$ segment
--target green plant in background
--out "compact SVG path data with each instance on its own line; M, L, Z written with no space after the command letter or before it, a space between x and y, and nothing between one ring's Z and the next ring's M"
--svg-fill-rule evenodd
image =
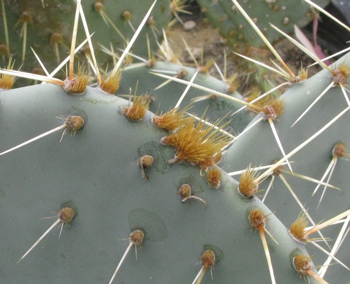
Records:
M266 44L250 26L234 4L229 0L211 1L213 0L197 0L202 10L211 22L218 30L220 34L226 41L233 51L250 57L256 60L272 66L270 60L271 55L266 48ZM277 26L282 30L289 34L295 31L293 26L304 27L317 16L317 11L311 8L309 4L304 1L294 2L296 1L243 1L241 5L271 44L275 45L282 39L281 34L272 28L270 24ZM239 69L246 74L255 74L250 79L248 85L250 89L253 85L257 85L262 92L268 91L271 85L273 87L278 85L278 76L267 71L267 69L255 64L253 64L236 56L231 56L231 60L234 60ZM330 0L319 0L314 2L322 7L330 3ZM270 81L266 87L266 80Z
M299 234L305 238L321 229L326 228L322 235L329 236L328 226L341 219L342 233L334 232L335 244L327 240L329 246L338 251L335 261L348 263L349 255L345 248L349 240L345 235L349 221L346 164L339 161L329 180L325 180L325 172L330 163L326 149L332 140L347 142L346 120L349 108L345 86L348 82L348 58L344 59L308 80L292 85L278 102L270 99L267 104L249 104L237 93L231 94L227 84L197 70L168 62L148 63L149 55L139 64L123 65L124 60L155 7L148 1L149 10L139 26L133 25L135 33L109 75L100 75L98 62L92 57L97 87L87 86L87 77L82 71L74 74L74 43L71 48L67 78L63 80L8 70L1 70L2 76L23 76L47 82L46 84L1 91L0 128L2 133L0 163L3 181L0 190L2 214L2 280L7 283L52 283L57 282L81 283L211 283L208 267L216 283L283 283L305 283L298 275L309 278L310 283L329 283L318 276L304 242L298 242L287 230L302 210L286 190L277 186L278 178L263 203L257 196L271 174L279 175L284 181L282 165L289 161L293 172L324 181L323 186L330 183L343 190L328 189L318 210L314 206L318 201L312 195L313 190L296 195L311 209L307 212L315 223L329 219L343 212L340 216L310 229L303 214ZM322 268L320 275L330 283L347 283L350 273L340 265ZM225 116L238 110L242 105L259 113L246 129L250 113L239 111L230 124ZM290 128L303 111L329 86L331 81L335 83L297 124ZM294 177L288 180L289 188L306 187L313 183ZM268 165L279 159L277 163L262 174L252 167L256 165ZM57 220L51 225L39 220L55 211ZM343 147L333 150L333 159L347 157ZM313 260L316 266L324 262L323 253L317 251ZM244 170L239 183L231 177L234 169ZM60 238L48 232L59 224L61 228ZM115 95L134 94L133 103ZM77 0L75 17L84 16ZM231 127L242 133L238 137L228 133ZM207 99L190 104L190 99L198 96ZM127 253L134 245L137 252L137 258ZM170 59L171 53L162 46L164 58ZM163 83L161 76L177 82ZM331 191L339 196L326 200ZM85 27L85 38L90 36L89 28ZM221 152L233 143L225 155ZM161 106L156 115L147 109L156 110ZM128 246L120 239L129 239ZM203 266L196 265L200 257ZM215 165L222 160L221 169ZM329 250L324 242L320 245Z
M294 32L294 25L301 27L305 26L315 17L315 13L310 9L310 5L304 1L295 2L282 0L278 1L243 1L240 3L245 11L249 14L252 19L269 41L269 42L274 43L281 39L281 35L270 26L271 23L281 28L284 32L289 33ZM241 14L235 5L231 1L227 0L211 1L213 0L198 0L198 2L208 18L219 30L220 34L226 39L228 43L235 50L242 48L244 49L252 47L260 47L265 44L261 39L247 23L246 19ZM323 7L329 4L330 0L317 0L313 2Z
M0 23L0 47L2 58L7 57L11 54L16 63L15 68L21 66L21 70L29 72L45 74L30 48L35 51L50 72L69 54L71 42L71 33L74 22L75 6L73 1L63 1L54 0L50 1L22 0L10 1L2 0L2 19ZM115 1L88 0L81 3L91 30L93 44L95 53L101 68L112 64L104 54L103 50L108 50L112 53L121 53L119 49L124 49L134 33L134 27L138 26L149 5L147 1L119 1L117 10ZM147 55L146 38L148 34L151 49L155 50L162 36L161 29L167 29L171 16L169 1L159 0L144 29L133 48L133 52L141 56ZM90 55L89 48L85 47L79 50L78 60L85 62L85 54ZM85 39L83 26L80 24L76 41L80 44Z

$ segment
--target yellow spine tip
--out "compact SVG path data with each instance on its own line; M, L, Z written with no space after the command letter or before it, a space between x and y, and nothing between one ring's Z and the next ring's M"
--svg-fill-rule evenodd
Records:
M308 256L304 255L296 255L293 260L293 264L294 268L300 276L306 276L308 275L308 271L312 269L312 264L311 260Z
M106 77L102 78L101 79L101 83L99 84L99 88L104 92L108 94L114 95L114 94L119 88L120 87L121 73L117 72L115 74L110 76L106 79Z
M214 166L212 167L211 167L207 174L207 180L209 185L214 188L219 188L221 183L221 179L222 173L220 169L218 167Z
M58 216L61 222L67 224L71 222L74 216L74 210L72 208L66 207L62 209L59 212Z
M263 211L259 209L254 209L250 211L249 214L248 218L251 226L252 228L257 229L259 228L259 226L265 227L266 223L266 219L265 215Z
M133 102L133 105L124 108L123 113L126 118L132 121L138 121L142 120L146 113L148 109L149 105L150 102L147 100L147 96L143 95L144 96L137 96L137 98L135 94Z
M301 213L298 217L296 221L292 224L289 231L292 236L297 240L304 243L307 241L308 237L305 233L305 230L308 225L308 223L306 215Z
M256 176L256 171L252 170L250 166L247 169L241 176L240 182L238 187L241 194L246 197L250 198L253 197L258 190L258 184L255 180Z

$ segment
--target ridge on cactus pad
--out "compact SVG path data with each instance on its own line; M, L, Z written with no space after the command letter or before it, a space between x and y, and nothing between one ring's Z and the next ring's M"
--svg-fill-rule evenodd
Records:
M142 229L145 233L145 238L137 260L131 253L127 256L116 277L115 282L134 283L143 283L148 280L154 283L189 283L199 271L198 258L205 249L212 249L217 257L213 278L219 283L228 283L233 276L238 283L269 281L269 275L258 235L251 231L246 215L247 207L257 206L267 214L271 212L255 196L249 201L242 199L237 189L238 183L222 172L220 190L215 190L208 185L206 178L199 175L199 167L186 163L170 165L166 162L174 156L174 150L160 144L160 139L167 134L151 123L152 114L148 112L142 121L131 122L122 115L122 109L128 105L127 101L101 92L97 89L88 87L84 95L78 96L67 95L57 86L46 84L0 92L2 102L0 128L3 135L1 149L7 149L58 125L60 121L54 116L80 115L86 123L83 129L77 132L75 137L67 137L59 142L61 133L55 133L1 157L1 169L3 180L1 188L3 220L12 220L3 224L4 233L1 244L4 258L2 280L8 283L41 283L54 282L58 279L63 282L107 283L126 246L124 241L118 240L127 238L133 230ZM277 278L286 283L300 282L289 262L289 255L296 247L307 254L306 250L289 236L287 230L274 215L270 215L267 227L270 232L281 245L268 241ZM39 219L48 216L60 208L60 203L73 201L79 214L70 227L64 227L60 238L52 232L16 266L17 261L48 226L48 222ZM176 191L184 181L192 186L192 194L205 200L208 206L205 210L203 205L190 199L183 204ZM148 181L140 173L138 159L147 154L154 158L153 165L147 169ZM205 274L202 283L210 283L210 274Z
M214 60L197 69L182 66L178 60L173 61L170 46L158 46L168 62L160 62L148 47L146 59L133 54L142 63L130 64L131 52L151 46L147 32L137 39L145 23L156 45L158 16L167 14L171 6L164 0L154 0L151 7L149 1L134 1L135 9L125 9L130 1L122 1L112 12L118 15L116 25L132 31L132 37L117 63L113 48L101 47L103 52L113 56L114 67L107 80L107 71L101 75L98 68L108 61L107 56L96 61L90 40L89 46L93 56L88 60L96 76L97 84L87 85L92 80L80 64L74 64L74 53L76 32L82 37L89 37L90 32L84 23L85 35L74 27L69 63L69 70L65 80L18 71L0 70L0 74L41 80L46 83L14 89L5 88L0 91L0 162L1 254L0 276L3 283L111 283L199 284L214 283L250 283L295 284L308 282L312 284L345 283L350 279L348 250L350 213L349 204L347 146L349 142L348 122L350 113L348 93L350 62L348 55L311 78L298 83L287 82L290 88L280 97L266 97L266 103L248 103L222 75L222 80L215 79L206 72ZM60 10L75 7L75 22L91 13L120 36L122 45L127 42L108 17L111 1L90 1L90 10L79 1L62 4ZM17 25L22 27L23 39L39 20L29 11L17 8L25 1L18 0L11 8L9 22L14 24L14 16L21 12ZM185 8L185 2L176 0L171 3L176 13ZM282 1L261 1L280 12ZM37 1L36 5L49 9L50 1ZM298 78L293 73L289 75L276 65L283 77ZM26 43L22 40L22 60L27 64L25 57ZM5 2L1 1L5 27ZM146 16L142 16L144 4L149 8ZM233 178L236 173L242 174L239 182ZM52 40L65 40L56 33ZM94 27L94 20L89 20L90 31ZM166 32L162 29L162 35L167 42ZM108 33L107 40L116 40ZM257 166L267 169L263 174ZM100 29L97 36L105 36ZM254 115L246 110L260 112ZM5 35L6 47L10 44ZM287 164L289 171L282 168Z

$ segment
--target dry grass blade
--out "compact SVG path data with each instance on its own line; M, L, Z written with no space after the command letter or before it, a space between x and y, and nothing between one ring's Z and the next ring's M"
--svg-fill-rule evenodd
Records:
M281 142L279 138L278 134L272 119L268 119L270 126L276 141L284 157L286 157L286 155ZM286 161L290 170L292 171L290 172L293 172L292 168L288 160L288 158L286 158Z
M15 150L20 148L33 142L44 137L62 129L63 129L67 126L64 124L62 125L57 127L49 131L37 136L14 147L5 151L0 153L0 156L4 155Z
M280 70L274 68L268 65L261 62L235 52L233 52L234 54L254 63L263 67L269 70L278 74L283 77L288 79L289 80L291 79L289 74L287 72Z
M312 244L326 254L332 259L333 259L338 263L348 270L350 270L346 265L333 255L315 242L314 241L310 241L308 242ZM328 264L327 264L322 267L324 267L330 265ZM324 277L320 275L322 278Z
M74 77L74 52L76 43L78 24L79 16L79 12L81 4L81 0L77 0L76 6L76 10L74 22L72 38L70 54L69 74L68 76L69 80L72 80Z
M324 9L313 2L309 0L303 0L324 14L328 17L330 18L343 27L349 31L350 31L350 28L346 25L340 21L336 18L326 11Z
M282 180L285 185L288 189L297 203L302 210L303 214L307 217L311 224L313 224L315 227L315 223L303 205L291 187L282 174L278 176L282 179ZM320 233L322 232L318 232L318 233L324 242L328 245L328 244L325 237Z
M2 0L2 13L4 25L5 40L7 49L8 51L10 50L9 43L8 31L7 22L6 11L4 5L4 0Z
M233 101L237 102L243 105L249 106L250 108L255 109L258 111L260 110L260 109L253 105L244 101L222 93L212 89L193 83L191 86L197 89L205 91L209 93L211 93L227 99ZM181 79L169 76L166 75L153 72L150 72L151 74L173 81L186 85L190 84L188 83L190 82Z
M5 74L20 77L29 79L36 80L44 82L51 83L63 86L64 85L63 81L62 81L58 79L52 78L45 76L29 73L21 71L12 70L0 69L0 74Z
M140 24L130 41L122 54L119 59L117 63L114 67L111 73L111 75L115 75L115 73L119 70L124 59L129 52L131 48L136 40L142 29L146 23L157 1L158 0L155 0L151 6L143 19Z
M252 104L262 99L268 95L272 93L282 87L286 85L290 85L290 82L285 82L275 87L267 92L266 92L255 99L249 102ZM232 116L241 111L247 108L247 106L244 106L242 107L233 113Z
M306 48L301 44L288 35L278 28L272 24L270 24L272 28L273 28L277 31L283 35L289 40L293 43L300 49L306 53L308 55L314 60L319 63L322 67L326 69L332 73L332 70L325 64L313 53Z
M350 221L350 215L348 215L337 238L331 251L330 255L327 259L322 267L319 271L319 273L320 277L324 277L329 265L335 254L338 250L339 249L342 242L344 235L345 237L346 232L345 232L348 225Z
M189 82L189 83L186 87L183 93L176 104L174 108L178 108L180 105L191 86L195 79L199 71L200 70L196 70L196 71Z
M314 134L302 143L295 148L288 154L287 154L285 158L283 158L277 162L274 166L269 169L260 176L259 175L259 180L262 180L266 178L273 173L274 170L284 162L291 157L300 150L326 130L350 109L349 107L347 107L319 130Z
M322 59L320 60L323 62L338 56L339 55L340 55L349 51L350 49L350 47L347 48L332 55ZM316 62L312 64L307 67L308 68L309 68L320 63Z
M61 64L58 64L60 65L56 67L54 71L53 71L49 74L48 78L51 78L59 72L64 65L70 60L70 56L69 56L64 59L66 60L63 60ZM74 50L74 54L75 54L87 43L88 39L86 39ZM92 34L88 37L90 37L94 34ZM43 82L45 82L44 80Z
M243 15L249 23L254 29L258 34L259 36L264 42L268 47L273 54L274 54L277 59L283 66L290 75L288 76L290 81L295 77L295 75L286 64L271 44L267 39L262 33L256 25L251 19L249 16L240 5L237 1L238 0L232 0L235 5Z
M40 65L44 71L44 73L47 75L45 76L49 76L49 74L46 68L42 62L39 57L35 52L33 48L31 46L31 49L34 55L38 61Z
M35 247L53 228L61 222L61 220L59 219L57 219L44 233L32 246L21 258L17 263L17 264L27 256Z
M88 42L93 63L95 74L96 75L98 84L102 83L101 82L101 77L98 66L94 50L90 35L87 23L84 12L81 5L80 4L79 11L80 15L82 20L85 32Z
M270 274L271 282L272 284L276 284L276 280L275 279L273 267L270 254L269 251L268 246L264 232L264 230L262 226L260 225L258 229L259 229L260 236L262 241L265 254L268 265L269 270Z

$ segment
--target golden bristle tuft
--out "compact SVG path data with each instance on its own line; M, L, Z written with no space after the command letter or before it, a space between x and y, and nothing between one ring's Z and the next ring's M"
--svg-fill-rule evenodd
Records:
M126 118L132 121L138 121L142 120L148 110L150 101L148 99L147 95L138 96L134 95L133 103L132 105L125 108L124 107L123 113Z
M0 74L0 89L7 90L11 89L13 86L16 80L16 77L11 75L5 74ZM7 69L12 70L14 66L14 61L12 64L12 57L10 57L9 62L7 68Z
M250 211L248 218L252 228L257 229L259 228L259 226L265 227L266 223L266 217L263 211L259 209L254 209Z
M173 134L170 135L166 137L163 137L160 142L162 145L169 146L173 146L177 144L178 136L179 135Z
M200 66L199 68L199 72L205 74L209 73L209 70L210 68L215 62L214 58L210 58L205 65Z
M252 169L251 168L250 164L247 169L241 176L240 182L238 187L241 194L246 197L253 197L256 192L257 194L258 188L258 184L255 180L256 178L257 172Z
M264 119L266 120L270 119L272 120L276 120L283 112L284 110L283 101L284 100L272 98L262 109L262 112L264 112Z
M308 271L312 269L312 264L311 260L308 256L304 255L298 255L294 257L293 262L294 269L297 271L300 276L306 276L308 275Z
M332 151L333 157L336 158L345 158L343 157L349 158L349 154L346 151L345 144L343 143L340 143L336 144Z
M222 171L218 167L214 166L213 167L212 166L208 172L207 176L207 180L210 186L214 188L219 188L221 181Z
M305 69L305 68L301 66L300 70L299 71L297 76L295 76L293 81L292 82L292 83L296 83L304 81L307 79L308 79L308 69Z
M223 156L223 151L221 151L217 153L213 158L213 160L215 164L219 164L222 160Z
M226 82L228 85L226 88L226 92L231 94L232 93L237 90L240 86L240 80L238 74L239 73L235 73L229 77L230 78L226 80Z
M308 223L307 216L302 212L291 226L289 231L292 236L299 241L304 243L307 242L308 237L305 233L305 230L308 225Z
M72 79L66 78L64 81L64 83L63 88L65 92L75 94L82 94L85 92L89 77L85 71L84 71L83 67L79 67L78 71L77 76Z
M180 140L185 138L186 140L187 141L193 137L194 138L196 134L195 127L194 128L195 120L195 119L191 117L187 117L184 121L184 125L176 132L162 139L162 143L165 145L172 146L177 149L181 147L181 142Z
M192 106L193 105L188 105L188 106L179 111L179 108L175 108L163 114L157 115L155 115L152 119L153 124L160 128L164 129L167 131L173 131L179 128L184 125L185 119L185 115L184 117L185 112L189 110Z
M185 125L179 129L176 133L170 135L166 138L163 138L162 141L164 144L173 146L177 151L174 159L169 161L169 163L188 161L192 164L200 164L202 171L214 165L214 156L230 143L230 138L222 133L221 131L225 124L217 128L211 125L206 124L208 120L201 120L198 122L193 118L185 118ZM216 125L223 120L218 120L213 124Z
M215 165L214 158L213 156L207 156L203 161L199 162L200 168L201 168L201 172L200 173L202 177L203 175L202 171L206 171L211 167Z
M261 91L260 87L254 86L250 91L248 96L245 97L244 100L249 103L254 100L258 98L260 95L261 97Z
M346 66L344 65L346 64L341 64L338 69L335 69L332 73L332 79L335 84L339 84L346 85L347 83L348 76L350 73L350 68Z
M172 0L170 4L170 7L171 11L177 19L181 22L180 17L179 19L178 13L180 13L192 14L185 9L189 6L184 3L187 1L181 0Z
M261 111L263 106L266 105L265 101L269 98L265 97L264 97L260 99L256 102L254 103L250 103L254 100L261 96L261 91L260 87L255 86L250 90L249 95L244 98L245 101L252 104L247 106L247 111L251 111L252 112L257 113Z
M103 92L113 95L119 89L121 77L122 77L120 72L116 72L115 74L110 76L106 79L106 77L102 78L99 87Z

